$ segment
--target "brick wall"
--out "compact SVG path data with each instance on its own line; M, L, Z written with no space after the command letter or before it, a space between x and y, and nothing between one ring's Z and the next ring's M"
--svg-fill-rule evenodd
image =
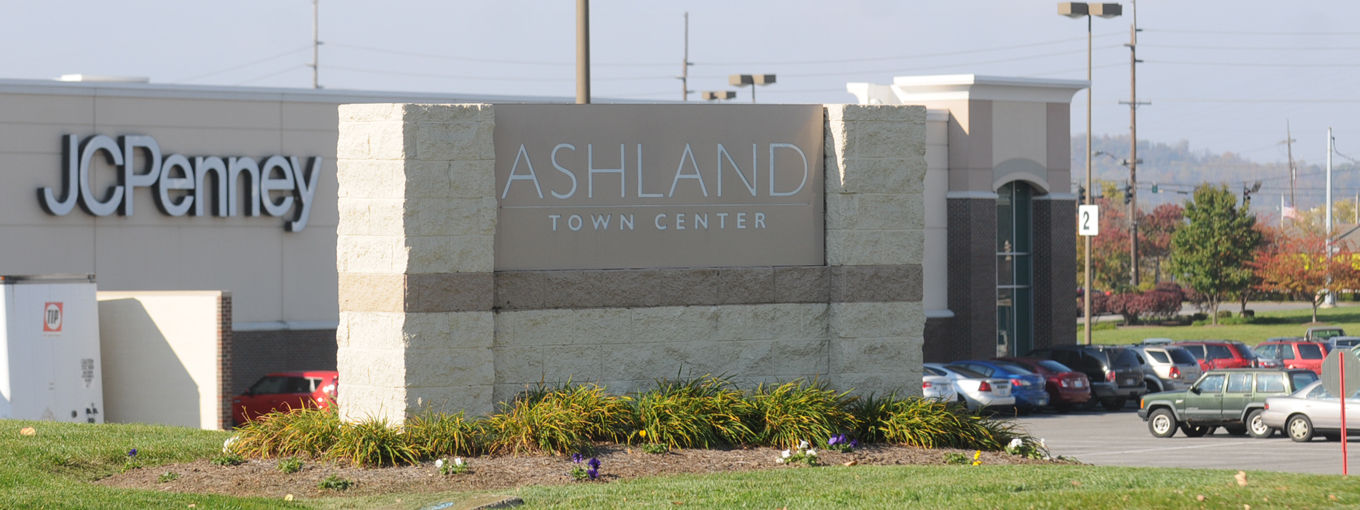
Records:
M336 329L321 329L316 330L288 330L232 331L229 336L230 370L230 390L228 398L241 393L262 376L271 372L294 370L336 370Z

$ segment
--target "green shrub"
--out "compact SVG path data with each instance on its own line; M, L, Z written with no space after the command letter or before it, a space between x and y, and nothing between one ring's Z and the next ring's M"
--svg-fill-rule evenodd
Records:
M653 389L637 396L634 402L639 429L633 436L648 442L671 448L713 447L717 446L745 444L755 440L755 435L743 420L753 412L754 408L725 378L708 375L699 378L673 381L657 380Z
M427 459L448 456L473 456L479 454L483 449L482 433L479 422L466 420L462 412L451 414L435 412L428 410L407 419L403 428L407 442L415 451L419 458Z
M398 428L389 426L385 418L371 418L353 424L347 423L341 426L339 436L330 450L325 454L330 458L346 461L354 465L369 467L395 465L399 463L414 464L418 462L419 456L415 448L408 444L404 435Z
M301 470L303 464L301 460L291 457L288 458L280 459L277 464L276 468L281 472L287 474L295 473Z
M1014 437L1022 437L1013 430L1013 424L970 412L958 405L922 398L912 397L893 403L890 414L879 423L886 442L924 448L947 447L986 450L999 450Z
M227 466L236 466L244 463L245 461L242 457L233 453L225 453L210 460L215 465L226 467Z
M642 449L644 453L653 454L663 454L668 452L669 450L667 446L663 444L657 443L647 443L642 445Z
M318 483L318 488L343 491L352 487L355 483L355 482L342 478L338 475L332 474Z
M168 483L177 479L179 476L176 472L167 471L158 476L158 483Z
M757 435L757 441L763 445L790 448L805 440L817 444L825 443L831 436L845 430L857 430L859 420L849 411L855 398L848 396L848 392L837 392L827 388L824 383L799 379L776 386L761 384L753 391L749 398L754 408L749 426Z
M320 458L333 446L340 436L341 424L336 409L298 409L285 412L272 412L238 427L235 441L230 446L231 452L258 457L279 457L301 455Z
M879 426L890 416L899 400L895 394L891 393L883 397L879 397L872 393L858 399L849 406L849 410L856 418L858 425L851 433L854 438L865 443L876 443L884 441L883 431Z
M619 441L634 427L632 413L627 399L605 394L603 388L594 384L573 385L569 383L561 388L534 391L508 402L500 403L501 411L487 418L485 422L489 451L504 453L519 453L540 451L557 454L588 449L590 442L596 440Z

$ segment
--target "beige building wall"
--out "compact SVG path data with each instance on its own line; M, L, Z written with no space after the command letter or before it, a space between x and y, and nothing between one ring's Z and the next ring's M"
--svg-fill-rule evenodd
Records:
M495 266L496 191L492 182L494 105L342 105L339 147L340 218L337 260L341 325L338 332L341 410L350 420L376 416L396 422L427 406L485 414L499 401L540 382L599 382L616 394L641 389L658 378L726 374L743 386L810 376L862 393L918 393L924 318L921 294L923 247L926 111L922 107L831 105L825 107L825 264L817 266L529 271L499 271Z
M220 430L230 423L229 396L226 386L230 365L229 347L224 336L231 333L224 327L231 297L216 291L116 292L98 292L105 421L112 423L147 423Z

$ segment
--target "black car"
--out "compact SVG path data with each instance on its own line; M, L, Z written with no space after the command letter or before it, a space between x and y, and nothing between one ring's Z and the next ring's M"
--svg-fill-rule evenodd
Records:
M1143 365L1134 351L1127 347L1108 345L1061 345L1029 351L1025 357L1055 360L1079 372L1085 373L1091 382L1092 402L1098 401L1106 410L1118 410L1123 408L1130 399L1136 399L1146 392L1146 385Z

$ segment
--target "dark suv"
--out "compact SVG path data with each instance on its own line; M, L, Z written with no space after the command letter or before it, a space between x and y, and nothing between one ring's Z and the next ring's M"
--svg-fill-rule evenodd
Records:
M1135 353L1127 347L1108 345L1060 345L1030 351L1024 357L1047 359L1051 359L1087 375L1091 384L1092 402L1098 401L1106 410L1118 410L1123 408L1128 400L1137 398L1146 392L1146 386L1143 367Z

